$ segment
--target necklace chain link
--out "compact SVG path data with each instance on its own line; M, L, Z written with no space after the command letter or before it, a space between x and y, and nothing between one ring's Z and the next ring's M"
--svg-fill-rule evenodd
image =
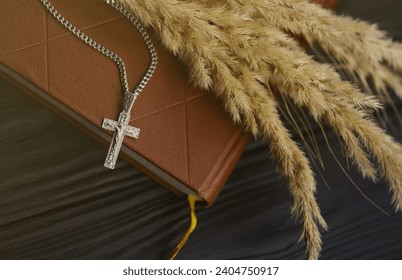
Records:
M111 59L117 64L119 71L121 85L124 92L129 92L129 89L126 66L122 58L115 53L94 40L81 31L62 16L48 0L40 0L53 17L73 34L90 46L99 52ZM136 28L140 33L146 45L151 57L151 61L146 73L135 89L133 94L139 95L145 87L154 73L157 65L158 59L156 50L150 38L145 29L139 21L121 5L112 0L103 0L113 7L131 21Z

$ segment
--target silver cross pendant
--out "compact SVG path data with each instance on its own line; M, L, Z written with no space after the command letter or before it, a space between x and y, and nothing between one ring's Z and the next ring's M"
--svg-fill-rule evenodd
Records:
M138 139L139 137L140 129L129 125L130 117L130 113L134 103L137 97L137 94L129 92L126 92L124 96L124 104L123 109L119 116L118 121L113 120L105 118L102 124L102 128L115 132L114 133L111 144L105 161L104 166L111 169L114 169L123 141L124 137L127 136L132 137Z

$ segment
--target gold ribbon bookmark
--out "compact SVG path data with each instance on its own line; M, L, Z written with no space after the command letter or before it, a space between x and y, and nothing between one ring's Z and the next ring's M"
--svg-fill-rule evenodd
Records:
M189 227L184 235L181 240L171 254L170 258L168 259L173 260L175 259L177 255L186 243L197 225L197 217L195 211L195 206L196 200L193 196L189 195L188 200L190 208L190 223Z

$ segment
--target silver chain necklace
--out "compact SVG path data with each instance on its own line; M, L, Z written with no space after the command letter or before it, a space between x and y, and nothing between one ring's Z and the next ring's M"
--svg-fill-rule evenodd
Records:
M40 0L53 17L73 34L93 48L111 59L116 63L119 69L120 80L124 95L123 109L121 112L117 121L112 120L105 118L102 124L102 128L115 132L114 133L105 162L104 166L114 170L117 159L119 153L125 136L132 137L138 139L140 131L140 129L129 125L130 117L130 113L136 99L138 97L149 81L156 69L158 59L156 50L145 29L138 20L121 5L120 5L113 0L103 0L129 19L140 33L145 42L151 57L151 61L146 73L133 92L130 92L128 83L126 67L122 59L116 54L89 37L82 32L65 19L48 0Z

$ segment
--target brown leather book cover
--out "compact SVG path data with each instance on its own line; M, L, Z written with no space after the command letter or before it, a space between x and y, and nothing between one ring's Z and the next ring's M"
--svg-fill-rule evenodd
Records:
M251 137L239 126L235 126L217 99L210 93L196 89L189 83L183 65L159 44L157 39L153 38L159 57L158 67L154 75L137 100L133 108L130 124L141 129L139 140L126 137L119 157L126 159L136 167L166 186L187 194L191 193L209 204L213 202ZM103 119L107 118L116 120L122 108L123 97L117 67L113 61L88 46L57 23L38 0L1 0L0 19L0 59L2 75L7 77L25 89L32 95L74 123L80 128L105 144L105 158L111 139L111 134L101 128ZM129 20L101 0L52 0L51 2L63 16L85 33L120 56L126 64L130 89L134 88L145 73L150 60L147 49L141 36Z
M130 124L141 129L141 135L138 140L125 137L120 156L159 182L182 193L194 195L209 205L213 202L251 137L239 126L234 125L218 100L210 93L196 89L189 83L182 64L153 38L158 52L159 60L156 72L134 106ZM118 69L114 62L85 44L57 23L38 0L4 0L0 5L0 74L28 92L35 98L66 118L108 147L111 141L111 133L101 129L103 118L116 119L122 107L123 96L119 80ZM126 18L102 1L96 0L51 0L52 4L73 24L86 34L122 57L127 67L128 78L131 89L135 87L146 71L149 61L149 54L143 41L138 32Z

